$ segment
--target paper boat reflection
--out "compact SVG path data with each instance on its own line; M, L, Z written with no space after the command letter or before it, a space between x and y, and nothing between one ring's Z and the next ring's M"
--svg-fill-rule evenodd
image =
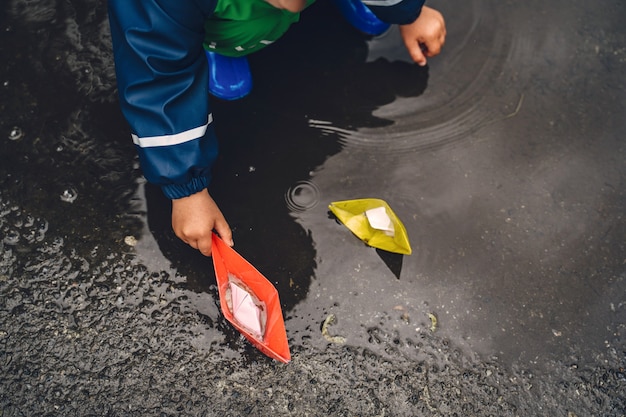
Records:
M339 201L330 203L329 208L334 215L349 229L358 237L370 246L391 252L410 255L412 252L407 233L403 224L385 201L380 199L362 199Z
M287 364L291 359L285 327L278 293L275 287L257 270L240 255L221 240L215 233L213 237L212 256L218 287L221 308L225 318L257 348L266 355Z

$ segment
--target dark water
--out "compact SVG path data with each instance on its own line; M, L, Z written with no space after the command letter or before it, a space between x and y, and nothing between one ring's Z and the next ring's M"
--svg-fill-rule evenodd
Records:
M252 349L224 319L218 308L211 262L179 242L170 231L168 201L142 180L128 131L118 109L105 6L98 1L8 1L2 4L0 150L0 347L2 415L340 415L621 416L626 414L626 342L624 179L626 12L623 2L549 2L442 1L437 4L448 20L448 39L444 53L424 69L410 64L395 31L368 40L348 27L327 3L317 3L281 42L250 58L255 84L252 96L234 103L214 102L214 113L222 149L211 191L233 227L236 249L276 284L281 294L294 360L288 365L276 364ZM396 256L368 248L327 213L330 201L368 197L384 198L404 222L414 250L411 256ZM338 319L328 332L346 338L346 344L331 343L322 336L321 325L331 313Z

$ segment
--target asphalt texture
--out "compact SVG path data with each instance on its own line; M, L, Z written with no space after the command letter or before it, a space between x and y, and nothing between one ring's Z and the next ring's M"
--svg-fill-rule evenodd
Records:
M49 1L7 0L0 9L0 107L0 411L0 416L622 416L626 415L626 299L625 144L626 5L619 1L440 1L435 5L447 18L448 36L444 51L423 69L410 63L395 28L374 39L352 29L329 3L317 2L281 41L250 57L255 86L250 97L234 102L212 101L221 152L210 189L233 229L236 249L279 288L292 355L290 364L275 363L247 343L221 315L211 261L179 241L170 230L170 206L158 189L143 180L127 126L119 111L105 3L92 0ZM408 257L369 248L329 214L329 202L367 197L385 199L406 226L414 253Z

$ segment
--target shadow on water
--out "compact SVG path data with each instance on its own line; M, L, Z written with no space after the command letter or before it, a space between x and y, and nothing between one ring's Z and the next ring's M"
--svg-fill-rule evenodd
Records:
M374 110L392 102L398 97L416 97L426 89L428 70L405 62L380 59L367 63L367 38L344 24L331 5L316 5L302 15L301 21L278 43L250 57L254 83L254 90L249 97L233 102L225 102L213 99L216 131L220 140L220 153L210 190L232 227L236 250L272 281L279 291L283 307L288 311L306 297L317 265L316 251L309 232L296 222L296 215L317 206L320 197L310 176L327 158L341 151L341 134L311 129L311 120L341 120L342 128L369 127L374 128L390 125L392 121L373 115ZM209 272L212 268L210 261L187 250L171 235L167 203L153 187L147 187L149 224L164 253L182 273L190 276L202 271ZM324 31L316 30L321 21L331 20ZM396 261L393 266L394 273L399 274L400 264Z
M397 279L400 279L401 274L402 270L402 266L404 255L388 252L383 250L377 249L376 251L379 256Z

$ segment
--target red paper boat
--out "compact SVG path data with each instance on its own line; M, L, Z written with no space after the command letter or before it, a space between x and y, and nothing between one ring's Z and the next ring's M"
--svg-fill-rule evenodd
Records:
M240 255L221 240L218 236L213 234L212 256L218 288L221 309L226 319L256 347L266 355L287 364L291 359L281 306L277 290L264 276ZM264 314L264 330L262 335L252 331L250 326L246 326L233 315L232 306L233 289L239 290L242 288L250 290L255 298L263 304ZM234 278L236 286L232 288Z

